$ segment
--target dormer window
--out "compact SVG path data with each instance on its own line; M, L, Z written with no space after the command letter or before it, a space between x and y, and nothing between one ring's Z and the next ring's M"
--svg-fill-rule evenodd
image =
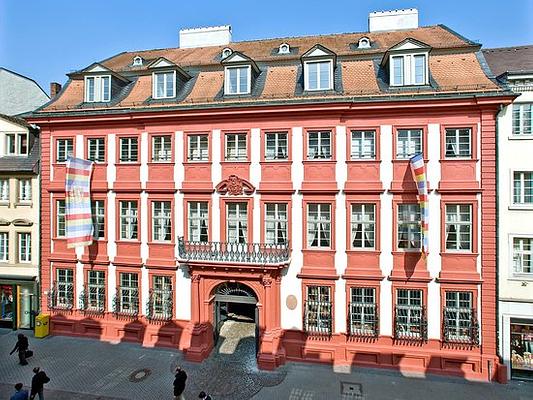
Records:
M358 46L359 49L366 49L371 47L370 43L370 39L366 37L363 37L359 39Z
M225 94L245 94L250 93L251 81L251 66L239 66L237 67L226 67L225 72Z
M320 90L329 90L333 88L332 81L333 83L333 64L331 60L327 60L323 61L309 61L305 62L305 90L313 91Z
M222 57L223 59L228 57L232 54L232 50L229 48L224 48L222 51Z
M170 71L168 72L161 72L153 73L153 97L156 99L172 98L175 97L176 79L176 71Z
M392 56L392 59L390 71L391 75L391 85L395 86L418 85L423 85L427 84L427 58L425 54L410 54L406 55Z
M141 66L143 65L143 61L142 57L138 56L136 56L135 58L134 56L133 62L133 66Z
M290 52L290 46L286 43L282 43L279 47L278 54L289 54Z
M85 77L85 102L106 102L110 101L111 97L111 78L110 74L105 76L93 76Z

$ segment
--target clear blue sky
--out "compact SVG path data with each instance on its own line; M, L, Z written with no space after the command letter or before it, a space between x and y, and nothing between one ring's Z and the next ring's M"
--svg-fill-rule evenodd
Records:
M492 0L331 0L283 0L242 1L230 0L150 0L94 0L90 1L66 0L0 0L0 65L35 79L48 93L50 81L67 82L66 74L123 51L170 47L178 47L178 29L183 28L228 24L232 25L233 40L238 41L274 37L367 31L367 14L372 11L414 7L418 8L421 26L443 23L468 38L482 43L484 47L497 47L533 44L533 0L496 1Z

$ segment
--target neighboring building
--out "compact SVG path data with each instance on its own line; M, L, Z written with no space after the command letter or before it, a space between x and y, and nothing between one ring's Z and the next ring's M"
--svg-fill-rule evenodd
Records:
M38 285L40 254L39 228L40 196L39 167L40 151L38 129L22 119L0 114L0 297L1 308L0 325L4 327L29 329L33 327L33 311L38 310Z
M47 102L51 99L34 80L2 67L0 67L0 113L7 115L17 115L33 111Z
M289 359L399 368L421 372L452 374L483 380L495 379L500 372L496 339L495 121L500 106L510 104L513 95L488 78L479 46L442 25L419 28L416 9L370 14L371 32L231 42L229 26L182 31L180 48L121 53L72 74L60 96L33 114L29 120L42 128L42 241L42 280L43 310L52 313L52 332L183 348L188 359L201 360L209 355L228 312L238 306L255 318L258 362L261 368L274 368ZM95 161L92 184L95 243L82 251L67 249L65 237L65 160L69 154ZM420 215L416 188L408 158L421 151L425 157L430 190L429 252L426 263L420 252Z
M491 49L483 50L485 57L494 75L518 95L513 104L503 108L498 117L498 183L499 275L499 335L500 353L508 369L508 377L533 379L533 130L532 126L533 114L533 45L527 46Z

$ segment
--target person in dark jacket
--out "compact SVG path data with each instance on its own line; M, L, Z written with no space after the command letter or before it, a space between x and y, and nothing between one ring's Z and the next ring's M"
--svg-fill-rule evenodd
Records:
M21 383L17 383L15 386L15 392L10 398L10 400L28 400L28 392L27 390L23 390L23 384Z
M176 369L175 374L175 379L173 383L175 400L185 400L183 393L185 389L185 385L187 377L186 373L182 368L178 366Z
M29 345L28 340L26 336L20 333L19 335L18 333L18 339L16 344L12 351L11 350L10 355L14 353L14 352L18 350L19 360L19 364L23 365L27 365L28 363L26 360L26 352L28 349Z
M199 399L204 400L212 400L212 397L204 392L205 391L201 391L198 397Z
M33 368L34 375L32 379L30 400L33 400L38 393L39 397L39 400L44 400L44 384L49 382L50 380L44 371L41 371L39 367Z

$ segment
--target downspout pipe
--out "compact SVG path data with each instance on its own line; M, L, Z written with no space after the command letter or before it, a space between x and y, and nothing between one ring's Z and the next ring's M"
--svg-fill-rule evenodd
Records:
M500 205L499 204L500 200L499 193L500 192L499 177L499 120L503 112L504 108L503 104L499 104L499 109L496 115L495 126L495 159L496 163L495 167L496 183L496 211L495 215L496 221L496 245L495 249L496 261L496 285L495 289L496 299L496 313L495 313L497 321L496 326L496 341L497 355L501 364L503 364L503 357L501 353L500 340L500 331L499 298L499 286L500 264L500 247L499 243L500 237L499 214Z

